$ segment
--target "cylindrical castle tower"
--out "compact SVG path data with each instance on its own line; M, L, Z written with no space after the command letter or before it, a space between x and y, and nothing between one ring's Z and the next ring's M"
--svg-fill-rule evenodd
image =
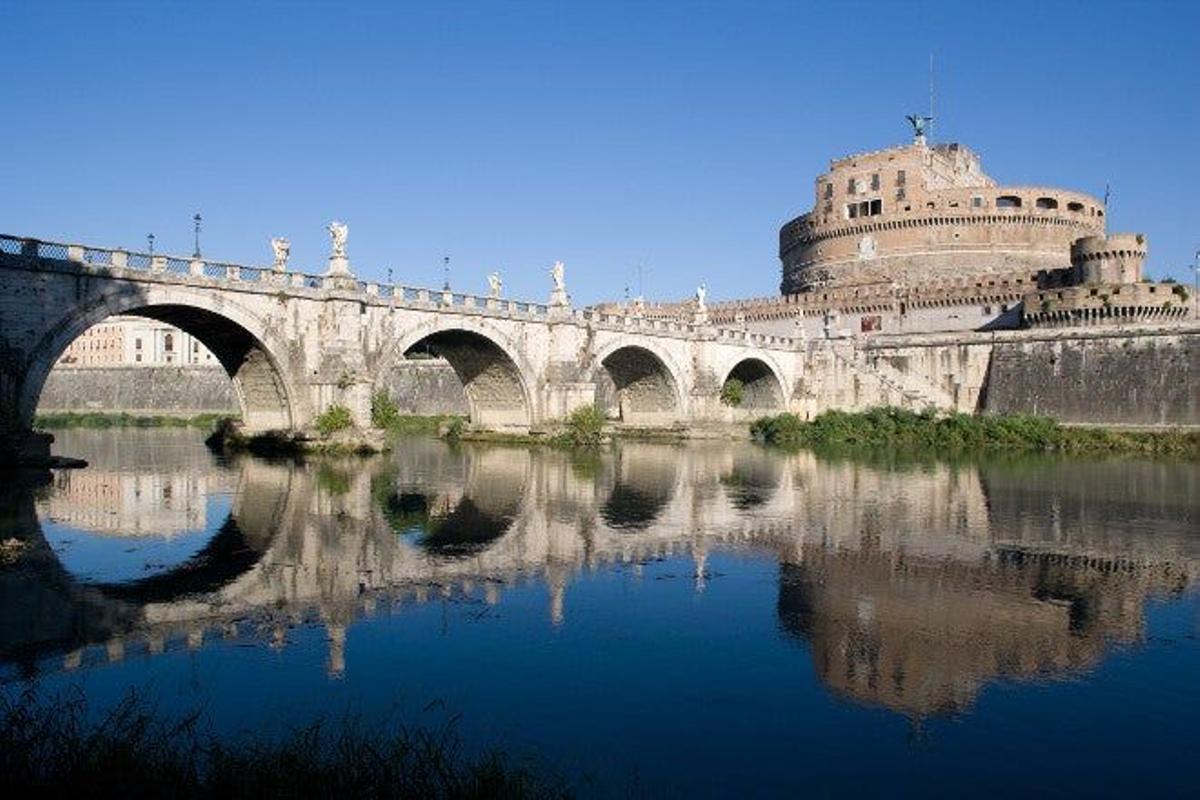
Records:
M926 145L921 138L909 145L855 155L831 162L830 171L816 179L816 198L812 211L785 224L780 231L783 294L872 283L888 283L911 286L961 277L1020 278L1029 283L1041 270L1068 270L1072 243L1081 237L1102 236L1105 229L1105 205L1087 194L1044 187L1003 187L983 172L978 155L960 144Z
M1091 236L1082 238L1072 243L1070 253L1075 282L1079 284L1132 284L1141 281L1148 249L1146 239L1142 234L1123 233L1106 236Z

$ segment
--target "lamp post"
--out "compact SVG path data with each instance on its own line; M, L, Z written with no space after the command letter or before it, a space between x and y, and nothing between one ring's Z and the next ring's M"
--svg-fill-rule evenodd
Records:
M448 255L443 257L444 279L443 291L450 291L449 270L450 258Z
M1200 320L1200 247L1194 252L1194 261L1192 266L1193 276L1193 291L1192 295L1194 308L1194 317Z
M148 248L149 250L149 255L154 256L154 250L155 236L152 232L147 235Z
M196 213L193 218L194 226L194 247L193 258L197 259L201 258L200 237L202 217L199 213Z

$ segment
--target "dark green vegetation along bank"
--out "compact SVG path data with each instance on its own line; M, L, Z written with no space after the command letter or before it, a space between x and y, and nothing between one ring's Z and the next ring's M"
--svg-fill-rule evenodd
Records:
M35 428L47 430L73 428L88 428L95 429L121 427L157 428L164 427L186 427L213 430L223 419L229 419L228 415L218 414L204 414L190 417L163 415L135 415L126 413L80 412L55 412L38 415L35 419Z
M766 443L783 446L821 448L903 449L935 453L990 452L1054 452L1097 455L1110 454L1141 454L1191 458L1200 457L1200 432L1179 430L1135 431L1063 426L1049 418L1029 415L983 415L920 413L889 407L858 413L828 411L807 422L790 413L761 418L750 425L753 438Z
M83 700L44 700L27 693L0 701L0 770L7 797L90 797L253 798L393 797L438 800L444 798L545 798L570 796L560 781L543 778L533 766L514 762L497 752L476 756L464 755L453 730L368 729L348 721L332 724L315 724L271 743L249 739L226 744L205 731L199 714L168 723L160 720L143 702L129 696L98 722L89 722Z

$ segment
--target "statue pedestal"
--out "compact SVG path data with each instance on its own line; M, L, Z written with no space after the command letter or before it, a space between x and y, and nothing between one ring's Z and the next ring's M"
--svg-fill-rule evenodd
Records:
M357 281L350 269L348 259L344 256L335 256L329 257L329 266L324 276L323 287L328 288L353 289L357 288Z
M557 288L552 291L548 304L550 307L569 307L570 303L569 297L564 288Z
M329 265L326 273L326 277L339 277L352 276L348 260L345 256L335 256L329 257Z

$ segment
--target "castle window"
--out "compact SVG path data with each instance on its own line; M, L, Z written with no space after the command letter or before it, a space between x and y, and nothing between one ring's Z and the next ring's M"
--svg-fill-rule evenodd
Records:
M996 203L997 208L1019 208L1023 205L1020 197L1011 195L997 196Z
M984 207L984 201L983 197L979 196L973 196L971 199L971 206L974 208L980 208Z
M871 176L871 190L879 190L880 186L880 177L878 173L876 173Z
M832 198L833 194L833 183L826 183L823 188L824 198L828 200Z
M142 341L140 338L136 338L138 339L135 339L135 349L137 350L141 350L142 348Z
M1073 212L1079 213L1083 212L1084 208L1083 203L1071 201L1073 202L1068 202L1067 209Z
M873 216L878 215L882 213L882 202L879 198L874 200L870 201L869 214Z
M902 200L906 199L906 189L902 188L897 189L895 199L898 200Z
M906 186L906 170L898 170L896 176L896 186Z
M1036 201L1036 207L1039 209L1044 209L1048 210L1053 209L1057 209L1059 206L1057 199L1046 197L1039 197Z
M855 194L857 190L856 179L854 178L850 178L847 183L847 192L850 194Z
M174 347L173 334L167 333L164 338L164 351L169 353L174 351Z
M858 204L854 203L850 203L846 205L846 217L850 219L855 219L858 215Z

